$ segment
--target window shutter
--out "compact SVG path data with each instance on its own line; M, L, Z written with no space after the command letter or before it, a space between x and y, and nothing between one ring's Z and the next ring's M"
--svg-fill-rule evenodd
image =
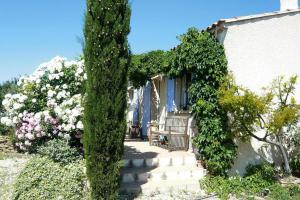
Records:
M167 110L168 112L172 112L175 111L175 79L168 79L167 84Z

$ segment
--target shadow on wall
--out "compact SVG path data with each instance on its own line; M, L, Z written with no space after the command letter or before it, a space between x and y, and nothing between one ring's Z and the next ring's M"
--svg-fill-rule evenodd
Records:
M275 163L276 166L282 166L282 160L281 155L277 147L253 139L250 143L244 143L240 141L237 142L238 148L238 154L236 159L232 168L229 172L229 175L235 175L237 174L242 176L245 174L247 165L251 164L255 165L259 164L263 162Z

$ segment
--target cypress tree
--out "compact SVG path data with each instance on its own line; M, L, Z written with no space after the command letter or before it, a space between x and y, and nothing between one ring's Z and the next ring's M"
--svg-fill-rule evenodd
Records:
M85 18L84 38L85 36L84 52L85 64L87 75L85 106L85 119L84 142L87 170L87 174L90 182L92 199L116 199L118 194L119 182L119 164L123 151L123 145L126 128L125 113L127 102L126 103L127 81L127 72L130 61L130 54L127 39L129 33L130 19L130 8L127 0L87 0L87 10Z

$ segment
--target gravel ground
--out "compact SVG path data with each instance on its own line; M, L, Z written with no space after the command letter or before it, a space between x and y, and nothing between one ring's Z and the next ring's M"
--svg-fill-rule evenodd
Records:
M10 155L5 155L4 159L0 161L0 199L6 200L10 200L12 197L13 188L13 184L15 179L26 164L29 159L29 156L20 154L8 154Z

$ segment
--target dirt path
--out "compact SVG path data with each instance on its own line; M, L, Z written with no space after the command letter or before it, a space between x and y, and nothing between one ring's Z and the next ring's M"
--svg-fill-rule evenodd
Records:
M4 159L0 161L0 199L7 200L8 200L12 199L13 185L14 181L20 172L25 166L28 160L29 160L29 156L21 154L8 154L10 155L5 155Z

